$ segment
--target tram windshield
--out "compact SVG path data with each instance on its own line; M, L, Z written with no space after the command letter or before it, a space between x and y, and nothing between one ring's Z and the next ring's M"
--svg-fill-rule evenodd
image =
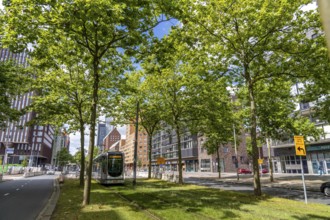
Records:
M109 155L108 158L108 171L109 175L113 177L117 177L121 175L123 171L123 159L122 155Z

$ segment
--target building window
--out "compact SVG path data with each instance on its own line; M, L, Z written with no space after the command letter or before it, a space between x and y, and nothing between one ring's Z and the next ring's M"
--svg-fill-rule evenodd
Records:
M201 168L210 168L210 159L201 159Z

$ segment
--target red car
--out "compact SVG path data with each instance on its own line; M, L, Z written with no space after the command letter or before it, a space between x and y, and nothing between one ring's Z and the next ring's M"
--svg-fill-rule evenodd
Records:
M241 169L238 169L238 174L250 174L253 172L251 170L243 168L239 168Z
M267 168L263 168L261 172L263 174L265 174L269 172Z

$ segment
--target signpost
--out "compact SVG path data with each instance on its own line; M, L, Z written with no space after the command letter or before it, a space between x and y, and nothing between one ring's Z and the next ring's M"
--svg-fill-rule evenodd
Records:
M304 137L302 136L294 136L295 149L297 157L298 156L300 156L300 160L302 175L303 186L304 192L305 202L307 205L307 196L305 183L304 178L304 173L302 160L302 156L306 156L306 151L304 141Z

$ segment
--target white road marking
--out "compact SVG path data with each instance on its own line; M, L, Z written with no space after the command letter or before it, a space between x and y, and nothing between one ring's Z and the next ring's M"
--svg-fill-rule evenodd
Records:
M11 193L7 193L5 194L3 195L6 196L7 196Z
M19 191L21 189L17 188L16 191Z

